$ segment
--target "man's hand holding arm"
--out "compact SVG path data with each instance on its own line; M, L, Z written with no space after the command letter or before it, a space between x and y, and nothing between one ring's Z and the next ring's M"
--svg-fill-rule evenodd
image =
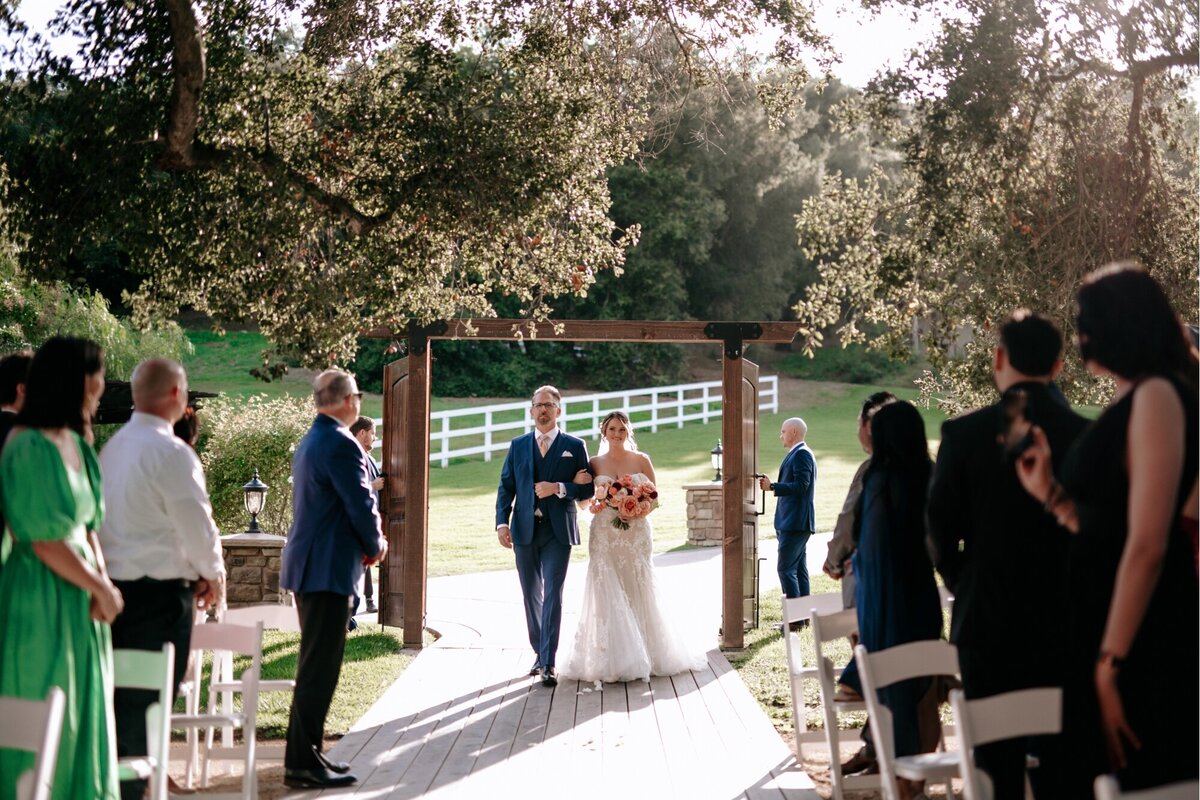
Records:
M805 494L812 483L815 467L815 461L810 451L802 447L790 460L789 465L782 472L780 481L769 484L768 488L773 491L776 497L785 496L797 496Z
M356 441L348 438L339 442L329 455L328 472L330 483L339 497L366 558L377 561L386 547L386 541L382 535L382 524L375 496L370 488L370 482L362 450Z
M172 521L174 534L189 563L199 576L194 588L194 595L197 608L211 608L225 603L226 575L219 533L212 515L211 506L200 461L190 449L175 451L180 453L180 462L167 465L161 470L161 484L167 512Z
M969 510L966 506L967 487L962 484L963 468L958 463L956 438L949 422L942 426L942 438L930 483L926 513L926 545L932 562L950 590L954 592L961 570L963 554L959 550L959 532L969 529Z

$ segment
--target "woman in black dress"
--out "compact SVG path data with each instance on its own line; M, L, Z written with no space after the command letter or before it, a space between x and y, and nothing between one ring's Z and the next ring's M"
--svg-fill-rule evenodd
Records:
M1071 751L1068 797L1092 798L1092 780L1102 772L1115 771L1125 791L1197 777L1200 646L1198 642L1198 588L1188 529L1197 517L1197 365L1166 295L1149 274L1134 264L1115 264L1089 275L1079 291L1078 338L1082 359L1093 374L1112 376L1117 388L1111 404L1066 456L1060 483L1052 475L1049 448L1041 431L1034 429L1034 445L1018 463L1018 473L1026 489L1078 537L1073 541L1069 579L1068 659L1064 692L1064 742Z

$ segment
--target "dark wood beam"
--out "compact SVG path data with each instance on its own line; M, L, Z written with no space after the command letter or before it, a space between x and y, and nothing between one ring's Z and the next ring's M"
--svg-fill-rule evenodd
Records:
M537 323L531 328L530 320L508 319L484 319L480 320L447 320L445 333L431 334L431 338L455 339L508 340L520 337L529 340L610 341L673 343L696 343L722 341L707 330L711 323L700 321L561 320ZM744 343L790 343L799 332L799 324L794 322L738 323L761 328L761 336L743 336ZM393 339L404 338L404 333L385 328L377 328L361 333L365 338Z

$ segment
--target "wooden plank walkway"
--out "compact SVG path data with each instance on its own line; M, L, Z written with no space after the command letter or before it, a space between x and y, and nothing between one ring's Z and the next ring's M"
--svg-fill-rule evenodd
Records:
M709 651L706 669L671 677L597 687L565 680L552 690L526 674L532 660L515 571L435 578L429 582L429 624L441 637L422 653L330 753L352 763L359 783L343 791L288 793L288 800L346 796L358 798L471 798L554 797L611 800L671 799L688 800L819 800L813 786L737 674L718 650ZM720 552L687 551L654 557L661 598L687 598L687 606L675 612L683 626L692 621L702 636L712 637L720 623ZM567 574L561 642L572 643L582 598L585 570L574 567ZM813 569L820 569L820 548L809 547Z
M653 680L596 687L568 680L551 690L526 674L530 661L527 647L437 645L426 649L332 751L331 756L352 762L359 783L345 790L289 793L289 800L343 796L362 798L502 798L553 794L565 797L628 800L640 798L818 800L812 785L728 661L717 649L709 652L707 669Z

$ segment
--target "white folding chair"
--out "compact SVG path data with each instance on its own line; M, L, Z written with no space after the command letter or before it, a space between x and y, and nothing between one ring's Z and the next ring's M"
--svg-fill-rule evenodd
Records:
M1060 732L1062 719L1062 690L1058 688L1033 688L968 700L960 688L950 691L950 699L959 736L959 771L963 784L964 800L991 800L994 796L990 778L975 766L974 747L1017 737L1052 734Z
M1102 775L1097 777L1094 783L1095 800L1195 800L1200 794L1200 781L1192 780L1179 782L1148 789L1122 792L1114 775Z
M264 630L278 630L299 633L300 629L297 608L293 605L284 605L277 603L267 603L234 608L218 607L217 612L218 621L247 625L262 623ZM216 654L217 662L214 666L210 691L219 692L219 704L222 714L233 711L233 695L241 690L241 683L234 674L232 653L225 651ZM273 679L263 679L259 678L259 695L274 692L295 692L295 678ZM280 748L259 748L258 761L271 760L282 760L284 751ZM221 727L221 748L233 747L233 728ZM206 746L211 749L213 733L211 729L207 734Z
M818 666L804 666L799 635L789 629L792 623L810 619L812 613L831 614L842 610L842 601L840 593L827 593L802 597L782 599L783 639L791 681L791 695L797 759L803 758L803 744L824 742L824 733L820 731L807 731L804 698L804 681L818 679Z
M881 789L886 800L899 800L896 778L920 781L945 783L947 796L951 796L950 779L958 774L958 756L943 750L899 757L895 755L892 712L879 701L878 690L904 680L921 677L944 676L957 676L959 671L956 647L943 640L924 640L907 643L870 654L862 644L855 646L855 656L872 729L873 740L880 769Z
M139 650L117 649L113 651L114 673L114 687L157 691L157 699L150 704L146 712L147 755L127 757L118 759L119 779L123 781L138 779L149 781L151 800L166 800L168 796L168 770L170 729L168 723L173 702L174 645L167 642L159 652Z
M171 728L205 733L205 743L199 754L201 761L201 786L206 786L210 761L216 760L242 761L244 768L241 793L230 796L251 800L256 796L256 721L262 658L262 623L251 626L212 622L194 626L191 646L195 672L195 685L188 701L188 713L171 716ZM211 665L215 665L221 661L223 651L251 656L251 664L241 675L235 690L242 695L242 707L240 711L221 712L218 708L220 692L212 686L212 667L210 673L207 713L198 713L199 686L203 671L203 651L212 651ZM226 727L242 729L243 744L226 748L210 746L212 729ZM188 783L190 787L197 754L194 746L189 750Z
M0 698L0 748L35 753L34 766L19 776L16 789L17 800L49 800L52 792L60 742L65 705L65 695L62 689L56 686L50 688L45 700L29 700L4 696Z
M816 652L821 704L824 718L824 732L830 755L830 768L833 800L842 800L844 791L874 790L879 788L880 780L877 775L843 776L841 771L840 742L843 738L851 738L858 735L858 730L842 730L839 721L839 715L843 713L867 711L865 701L840 700L836 698L835 666L831 658L824 654L825 644L855 634L858 628L857 610L852 608L829 614L820 614L814 609L811 618L811 624Z

